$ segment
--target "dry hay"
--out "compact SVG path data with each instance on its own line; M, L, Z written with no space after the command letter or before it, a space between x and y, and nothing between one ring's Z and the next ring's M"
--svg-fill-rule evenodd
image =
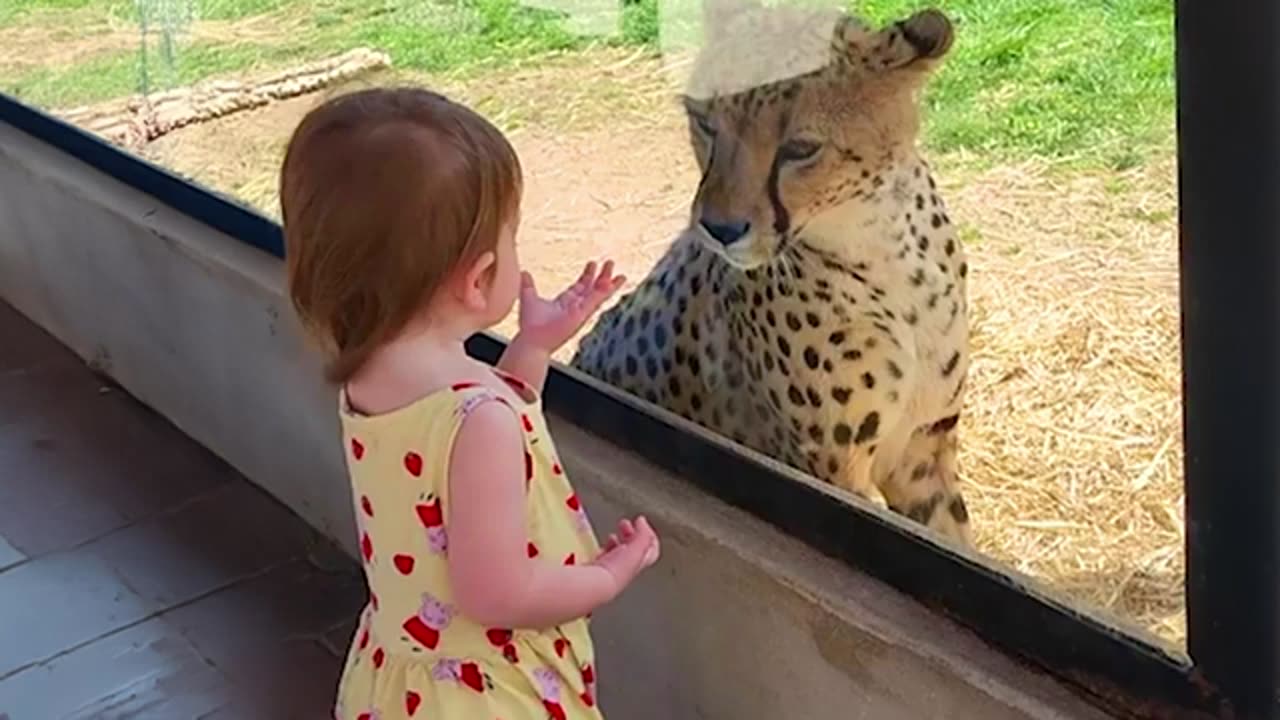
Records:
M1171 160L1126 173L1082 173L1035 165L980 170L967 158L930 154L970 255L973 361L961 438L961 459L979 550L1084 604L1102 608L1177 645L1186 634L1183 610L1181 423L1174 176ZM393 77L425 82L480 108L511 132L528 174L521 254L546 292L574 277L583 258L609 252L635 283L659 256L682 221L697 178L686 147L687 133L670 95L671 87L654 58L601 49L589 57L541 59L538 64L483 76ZM316 100L302 98L181 132L148 146L148 155L274 214L278 153L295 122Z
M1165 162L1117 176L1063 175L1032 167L1005 168L943 182L956 216L981 233L970 238L973 360L962 432L961 464L969 486L978 543L982 550L1080 600L1150 629L1176 644L1186 636L1183 600L1183 520L1178 280L1174 219L1176 204L1172 164Z
M679 105L676 94L679 89L652 50L599 47L583 52L556 52L539 55L492 71L482 66L426 78L416 73L394 73L392 79L423 83L477 109L512 138L518 138L526 128L586 130L608 128L617 133L652 133L657 124L668 124Z

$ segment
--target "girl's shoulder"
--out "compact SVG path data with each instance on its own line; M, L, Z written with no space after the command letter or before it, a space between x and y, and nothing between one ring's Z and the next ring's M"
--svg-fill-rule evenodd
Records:
M537 391L521 379L494 367L484 366L477 377L460 381L452 385L451 389L461 397L464 407L469 409L487 401L496 401L520 413L527 414L541 414L541 398Z
M338 401L340 417L344 425L393 425L403 421L419 422L424 413L438 413L443 410L455 410L463 419L476 407L490 401L495 401L519 413L529 415L541 413L541 399L537 391L519 378L492 367L481 365L476 372L466 377L457 378L443 387L428 390L380 412L364 412L354 406L345 386L339 389Z
M339 414L341 431L354 471L358 464L360 476L398 473L403 468L415 477L440 476L444 471L454 445L468 417L477 408L487 404L501 407L510 406L511 402L501 389L482 382L459 381L449 386L428 392L384 412L368 413L352 405L345 389L339 389ZM491 430L484 427L486 423L503 422L502 418L490 418L474 428L487 436ZM508 422L516 423L514 413Z

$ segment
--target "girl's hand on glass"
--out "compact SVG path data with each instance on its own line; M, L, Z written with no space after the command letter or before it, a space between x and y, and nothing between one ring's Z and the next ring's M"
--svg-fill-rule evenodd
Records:
M586 322L625 282L625 276L613 274L613 261L608 259L598 271L597 262L588 262L577 281L554 298L546 299L539 296L532 276L527 272L522 273L520 295L518 335L523 342L543 350L550 354L565 344L584 326Z

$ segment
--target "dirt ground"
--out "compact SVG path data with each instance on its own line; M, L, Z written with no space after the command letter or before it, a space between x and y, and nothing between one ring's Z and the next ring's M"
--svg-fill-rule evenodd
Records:
M1120 174L1069 173L1035 165L978 170L963 157L931 157L970 254L974 358L962 433L962 461L978 546L991 557L1107 614L1180 645L1184 635L1178 317L1174 168L1171 158ZM697 178L667 79L654 60L603 50L589 63L569 60L475 78L431 78L429 83L479 107L511 133L525 167L527 188L520 244L523 260L545 293L571 281L587 258L612 256L633 281L641 277L682 225ZM322 96L308 96L177 132L150 144L145 156L276 216L275 184L280 152L295 122Z

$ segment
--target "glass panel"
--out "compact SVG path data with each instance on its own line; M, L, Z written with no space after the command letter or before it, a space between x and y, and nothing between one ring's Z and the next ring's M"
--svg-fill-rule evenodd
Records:
M390 82L423 83L477 108L509 134L526 170L520 252L545 294L570 283L587 258L613 257L634 289L688 225L679 253L628 315L605 323L587 368L824 477L864 491L876 503L885 487L901 512L948 530L967 514L977 549L1094 606L1112 611L1178 644L1183 639L1182 502L1173 122L1172 5L1154 0L1096 4L1056 0L952 0L941 15L915 15L903 33L873 33L922 9L902 0L869 0L855 7L875 28L857 29L816 4L798 21L796 7L761 10L719 3L705 38L699 0L305 0L9 0L0 7L0 89L103 134L130 150L277 217L276 178L284 142L302 114L333 93ZM912 160L913 81L923 82L921 147L938 187ZM956 462L949 426L961 403ZM924 71L930 54L946 55L936 71ZM964 481L953 490L947 469L956 467Z

